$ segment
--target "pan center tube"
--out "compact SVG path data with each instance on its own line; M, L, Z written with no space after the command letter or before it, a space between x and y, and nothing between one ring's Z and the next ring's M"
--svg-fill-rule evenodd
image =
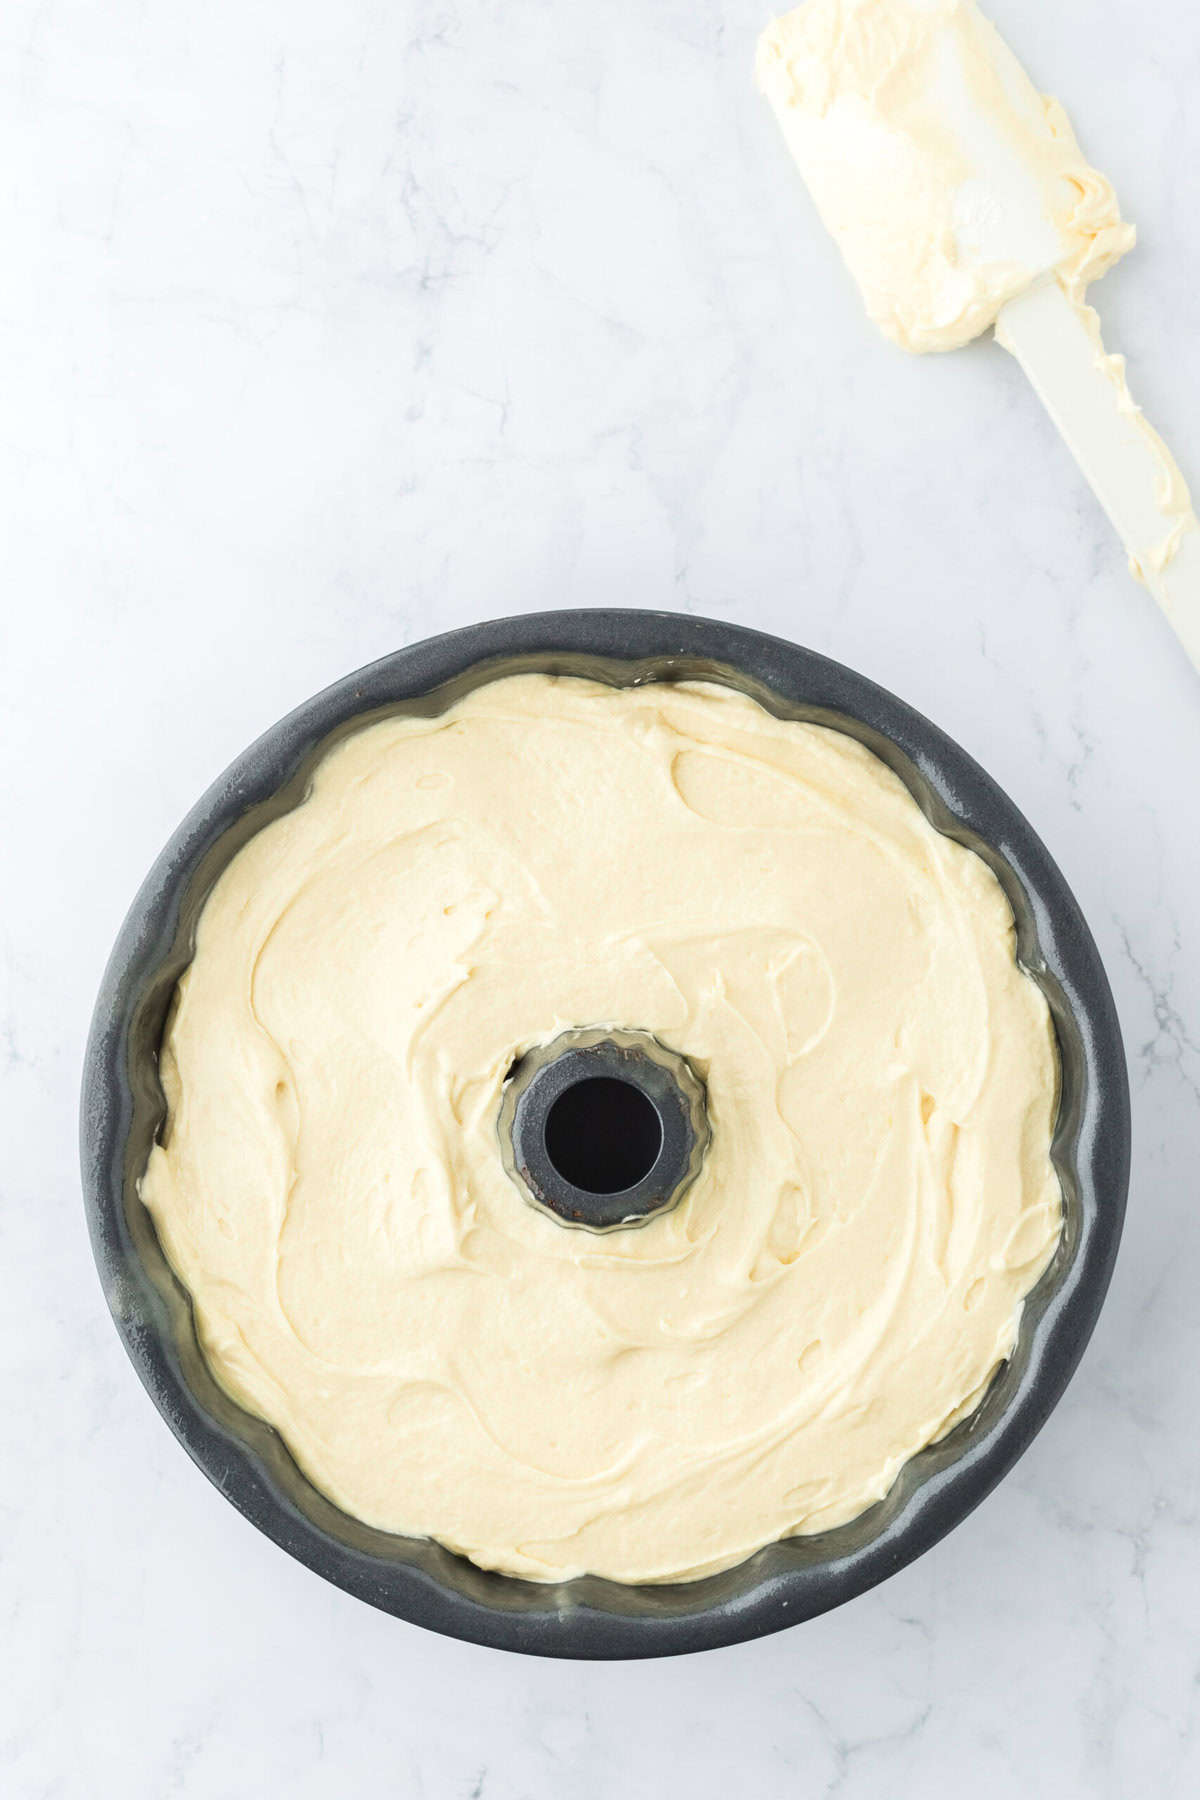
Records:
M514 1064L505 1086L499 1120L501 1152L506 1168L529 1202L567 1226L599 1232L640 1226L675 1207L697 1174L710 1138L704 1081L688 1059L668 1049L649 1033L613 1027L567 1031L547 1044L534 1047Z

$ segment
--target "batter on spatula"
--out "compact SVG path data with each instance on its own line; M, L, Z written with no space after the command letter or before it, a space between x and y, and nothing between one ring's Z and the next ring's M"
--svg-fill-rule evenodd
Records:
M1122 356L1107 352L1086 288L1134 244L1134 229L1122 220L1111 185L1085 160L1062 106L1039 93L1012 52L971 0L807 0L766 29L758 46L758 78L825 224L859 286L869 316L896 344L920 352L958 349L994 325L997 341L1016 356L1125 545L1131 571L1152 591L1188 654L1200 670L1200 530L1188 488L1173 454L1131 397Z

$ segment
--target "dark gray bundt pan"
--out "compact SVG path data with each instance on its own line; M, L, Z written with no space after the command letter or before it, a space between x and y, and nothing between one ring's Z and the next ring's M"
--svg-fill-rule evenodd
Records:
M85 1060L81 1122L83 1181L93 1247L112 1315L140 1378L173 1431L208 1477L265 1534L320 1575L387 1612L451 1636L517 1651L575 1658L645 1657L694 1651L756 1637L815 1616L869 1589L931 1547L971 1511L1022 1454L1063 1392L1093 1328L1111 1276L1129 1180L1129 1093L1119 1026L1096 945L1062 876L1021 813L980 767L929 721L865 678L813 652L738 626L653 611L596 610L533 614L473 626L405 648L327 688L270 729L214 784L181 825L147 877L120 932L100 989ZM776 714L835 726L863 741L899 774L936 827L982 854L1002 882L1016 916L1020 959L1046 994L1057 1030L1063 1084L1053 1151L1066 1198L1066 1228L1053 1262L1026 1305L1018 1345L972 1417L907 1464L887 1498L843 1529L771 1544L729 1572L691 1583L633 1587L589 1577L549 1586L484 1572L434 1543L390 1537L345 1515L310 1485L273 1429L233 1404L211 1377L198 1346L188 1297L168 1267L135 1186L165 1112L156 1059L172 989L189 956L196 915L219 872L251 834L301 800L314 762L333 739L391 710L429 714L496 675L529 670L582 675L619 684L704 677L750 693Z

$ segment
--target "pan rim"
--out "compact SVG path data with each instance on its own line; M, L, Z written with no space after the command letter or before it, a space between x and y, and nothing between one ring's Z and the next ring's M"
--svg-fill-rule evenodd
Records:
M407 646L330 685L287 715L240 755L191 810L152 867L121 928L100 988L85 1058L81 1118L84 1195L94 1252L113 1318L144 1386L192 1458L259 1530L328 1580L392 1614L466 1641L546 1656L611 1659L686 1653L761 1636L843 1604L912 1561L964 1519L1021 1456L1063 1393L1094 1327L1109 1281L1123 1223L1130 1150L1128 1077L1115 1009L1096 945L1064 879L1020 810L971 757L931 722L875 683L820 654L738 624L642 609L576 609L489 620ZM1069 1197L1064 1246L1026 1305L1016 1352L969 1421L910 1461L886 1499L838 1531L769 1545L732 1570L691 1582L634 1588L588 1576L546 1586L480 1570L438 1545L388 1537L350 1520L305 1480L272 1428L238 1408L208 1374L183 1288L153 1264L158 1241L132 1186L139 1172L135 1126L144 1129L158 1076L147 1067L186 948L188 921L239 842L300 799L307 772L333 739L387 710L434 710L460 691L521 667L635 682L700 676L727 681L783 714L847 728L897 770L937 827L985 854L1015 905L1020 959L1051 999L1064 1075L1056 1153Z

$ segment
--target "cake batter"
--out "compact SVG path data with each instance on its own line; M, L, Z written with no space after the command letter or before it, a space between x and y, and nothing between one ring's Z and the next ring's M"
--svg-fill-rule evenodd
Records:
M887 1493L904 1462L973 1408L1015 1340L1022 1303L1059 1243L1062 1198L1050 1157L1058 1065L1046 999L1016 962L1011 909L986 863L933 828L901 780L848 734L780 719L729 688L697 683L622 688L525 674L484 685L435 718L392 717L347 737L318 764L307 798L238 851L206 902L160 1056L169 1117L140 1185L169 1257L191 1294L205 1355L226 1390L278 1429L309 1478L347 1512L391 1532L433 1537L486 1567L547 1581L591 1571L628 1583L690 1578L731 1565L774 1538L842 1525ZM516 1058L569 1028L599 1024L646 1030L691 1060L706 1082L712 1137L700 1173L674 1212L603 1236L564 1227L528 1202L504 1170L496 1129L503 1087Z

